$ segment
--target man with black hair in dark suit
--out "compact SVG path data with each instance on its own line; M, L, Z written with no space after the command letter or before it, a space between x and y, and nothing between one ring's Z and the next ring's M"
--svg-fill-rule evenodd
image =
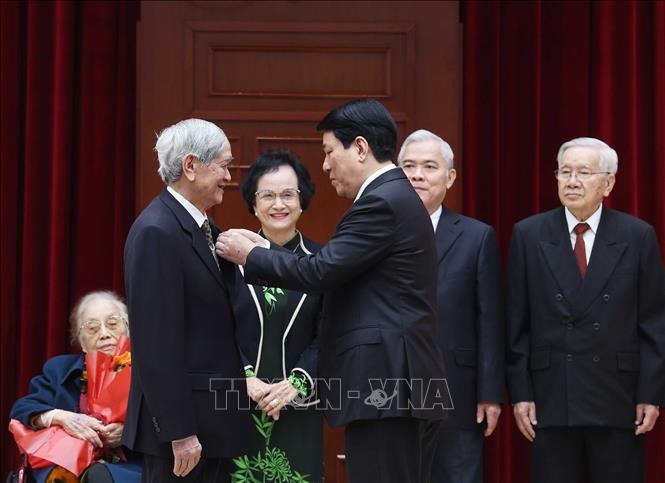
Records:
M324 169L338 195L355 201L339 223L331 240L317 254L300 256L285 251L265 250L265 242L250 232L234 230L222 233L217 242L218 254L236 263L244 264L245 277L253 283L313 292L324 292L323 320L319 338L319 395L326 408L326 417L332 426L346 425L345 450L350 482L428 482L436 430L450 402L444 375L442 357L436 343L436 248L428 214L403 172L391 162L396 149L396 125L383 105L373 100L360 100L348 103L330 112L317 126L323 133ZM283 405L280 400L264 401L264 408L277 413Z

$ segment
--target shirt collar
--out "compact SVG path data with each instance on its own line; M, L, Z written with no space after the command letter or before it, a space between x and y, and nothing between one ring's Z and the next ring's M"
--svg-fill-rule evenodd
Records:
M193 218L198 226L201 227L206 219L207 221L207 216L198 209L192 203L170 186L167 186L167 189L173 196L187 211Z
M585 221L589 226L593 234L596 234L599 225L602 209L602 202L598 209ZM569 233L572 233L575 226L580 222L570 211L566 206L565 211L566 219Z
M381 175L390 170L398 167L391 162L388 163L388 165L376 171L365 180L361 186L354 200L354 202L360 198L364 191L370 183Z
M443 207L439 205L439 208L433 213L430 216L434 230L435 232L437 229L438 225L442 212Z

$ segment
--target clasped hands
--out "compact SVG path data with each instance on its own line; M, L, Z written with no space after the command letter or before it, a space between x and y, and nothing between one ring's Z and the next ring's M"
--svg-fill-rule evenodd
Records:
M215 247L217 255L237 265L244 265L249 253L253 248L258 247L266 248L266 240L256 233L245 229L230 229L223 232L218 236Z
M119 446L123 430L123 423L112 423L105 425L93 417L84 414L63 410L55 410L51 424L59 425L70 435L79 439L86 440L96 447L100 448L106 445L112 448Z
M281 409L298 396L298 392L288 380L284 380L271 384L266 383L257 377L249 377L246 379L248 395L253 401L257 403L258 408L276 421L279 419Z

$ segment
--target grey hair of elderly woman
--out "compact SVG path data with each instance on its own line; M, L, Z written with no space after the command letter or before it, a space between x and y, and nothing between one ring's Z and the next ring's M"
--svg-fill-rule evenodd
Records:
M181 121L164 129L159 135L154 149L157 153L159 163L158 174L167 186L181 178L183 160L187 155L192 154L203 164L207 166L219 153L225 144L229 142L224 132L214 123L199 119L192 118Z
M87 294L80 299L73 309L70 318L70 338L71 342L77 344L82 347L80 336L80 329L84 321L83 316L86 310L92 302L99 300L106 300L114 304L117 308L118 314L126 321L128 321L128 314L127 307L120 297L113 292L109 291L96 291ZM127 325L127 334L129 334L129 328Z

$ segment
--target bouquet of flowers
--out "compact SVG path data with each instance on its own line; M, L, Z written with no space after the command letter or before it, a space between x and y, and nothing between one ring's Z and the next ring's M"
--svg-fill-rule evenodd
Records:
M128 337L122 336L119 340L113 355L108 355L97 351L86 354L85 358L86 368L84 372L81 399L81 412L97 418L105 425L115 422L124 422L131 375L131 355ZM79 477L89 465L108 453L107 448L97 448L87 441L72 436L59 426L53 426L35 431L25 426L17 420L11 420L9 427L21 452L27 455L29 465L33 468L44 468L54 464L62 467Z

